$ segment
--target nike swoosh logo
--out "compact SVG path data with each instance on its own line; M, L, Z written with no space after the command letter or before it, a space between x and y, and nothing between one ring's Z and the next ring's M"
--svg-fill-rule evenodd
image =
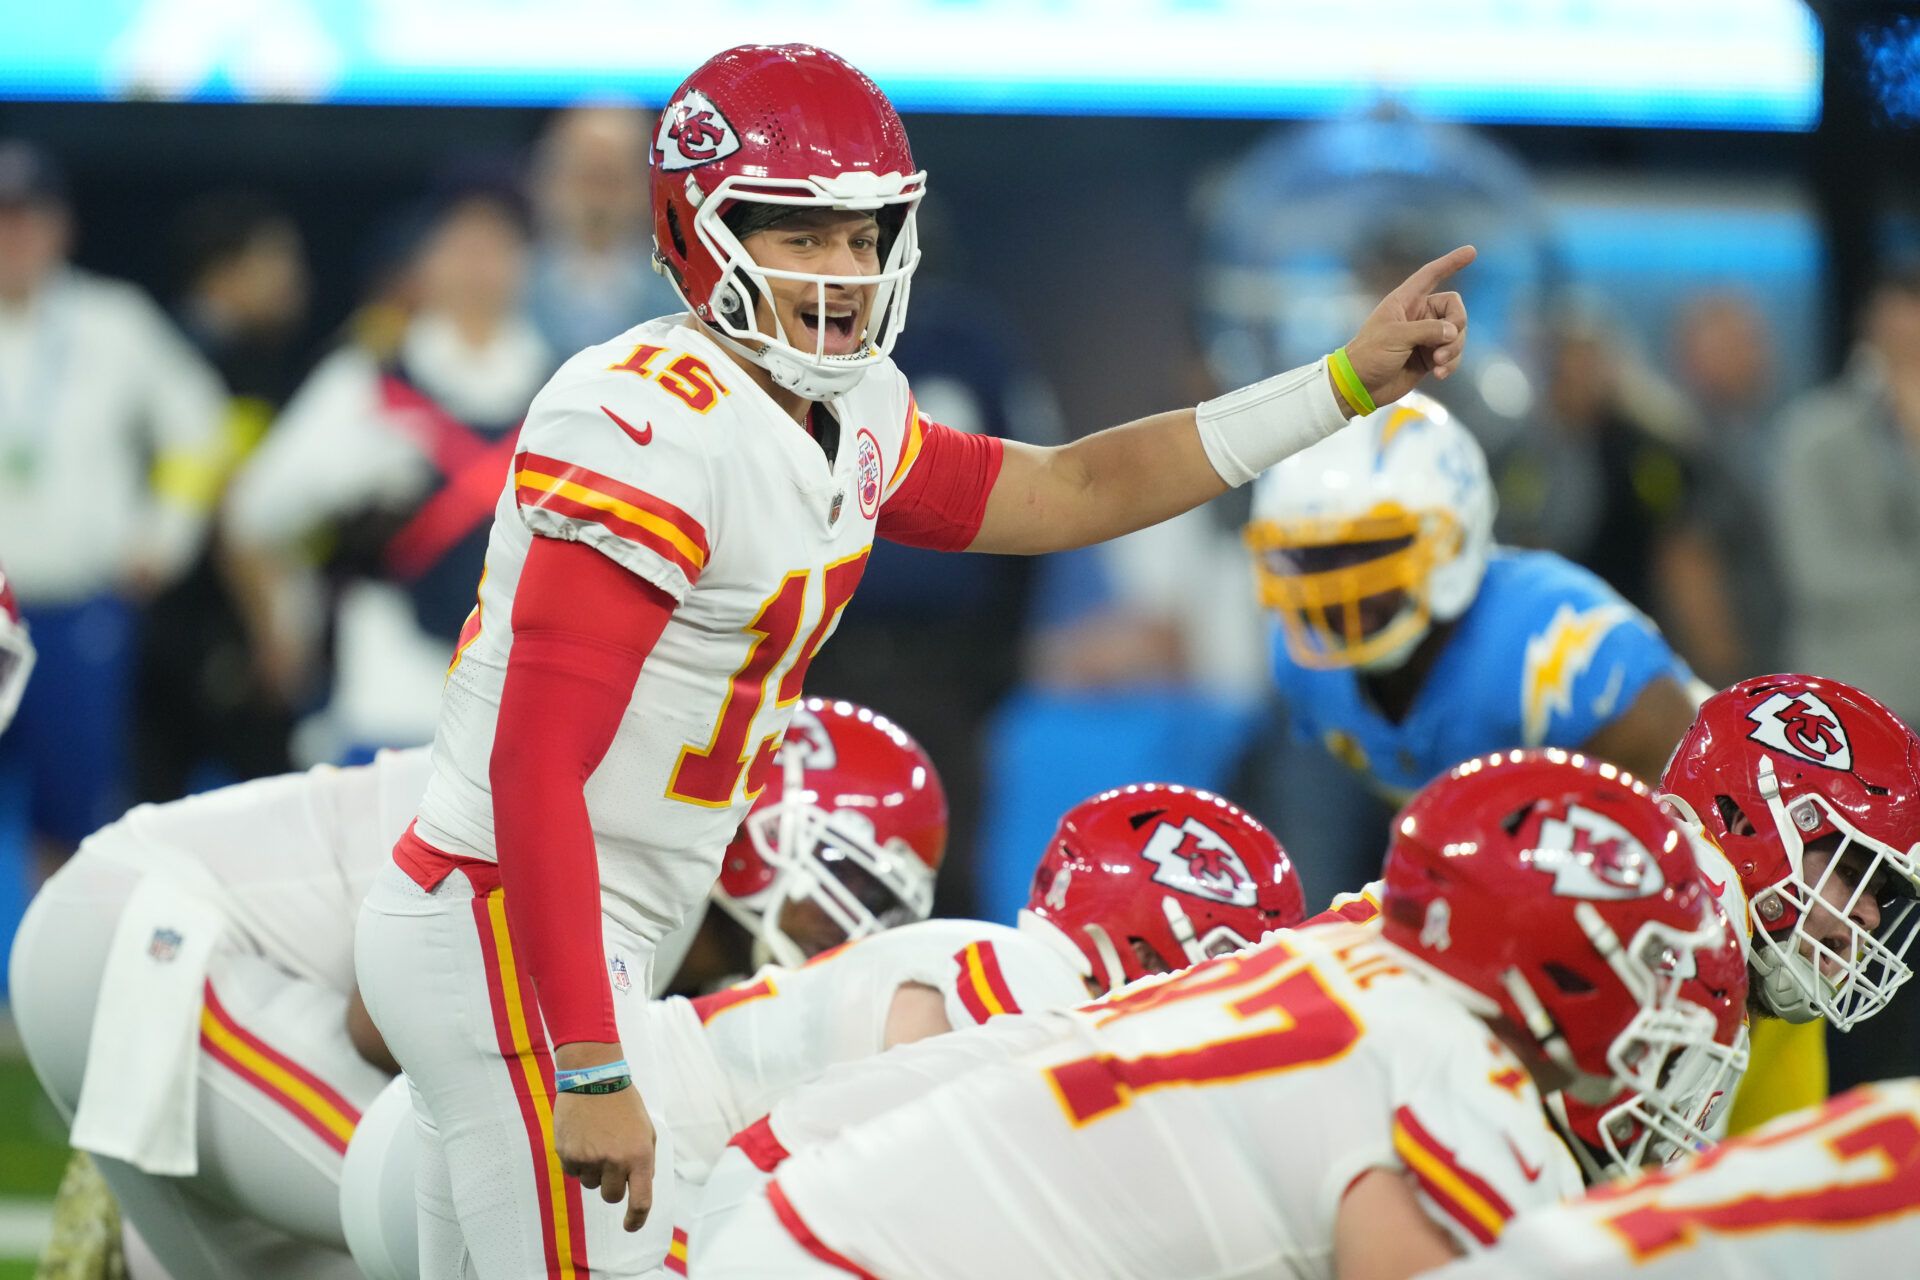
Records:
M1538 1181L1544 1170L1544 1164L1532 1165L1528 1163L1510 1136L1505 1139L1525 1179L1530 1183Z
M653 439L653 429L649 421L644 429L636 429L624 419L603 405L602 410L616 425L640 446L646 446Z

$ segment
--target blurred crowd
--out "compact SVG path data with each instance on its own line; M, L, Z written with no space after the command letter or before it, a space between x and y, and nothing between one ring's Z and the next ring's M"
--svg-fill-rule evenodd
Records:
M0 558L39 649L39 667L0 749L0 944L38 872L132 803L428 738L447 658L473 601L488 526L520 418L536 389L569 354L679 305L650 262L645 112L599 105L558 113L525 158L454 164L368 248L358 310L337 333L313 333L301 213L253 190L212 191L179 212L153 249L169 254L172 289L159 299L72 261L74 210L58 158L25 141L0 141ZM1732 284L1690 297L1651 344L1566 289L1529 301L1526 318L1489 334L1527 373L1518 403L1489 371L1481 401L1454 407L1487 441L1499 494L1501 540L1552 549L1595 571L1659 623L1703 680L1716 685L1775 668L1817 671L1867 687L1910 721L1920 718L1920 572L1920 266L1887 269L1850 325L1854 352L1837 378L1811 389L1780 385L1781 343L1803 343L1814 324ZM1260 772L1264 647L1231 495L1213 509L1107 548L1034 564L879 547L856 605L812 671L811 688L878 707L913 729L949 779L960 872L941 906L993 910L990 867L967 876L965 850L994 844L995 810L1038 748L1006 710L1066 706L1107 717L1109 747L1153 723L1157 751L1216 785ZM929 258L914 286L912 323L895 353L929 414L955 427L1047 443L1065 431L1053 392L1029 361L1012 304L967 285L966 246L932 207L923 216ZM1348 272L1359 296L1403 259L1389 228ZM1189 386L1166 387L1165 403L1192 403L1222 380L1200 333ZM1276 786L1274 826L1288 836L1287 785Z

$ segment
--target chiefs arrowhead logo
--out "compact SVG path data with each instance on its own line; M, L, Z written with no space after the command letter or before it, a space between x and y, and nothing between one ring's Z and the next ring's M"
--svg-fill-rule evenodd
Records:
M813 712L802 706L795 709L784 735L780 753L783 760L790 755L797 756L802 768L809 770L833 769L837 762L837 753L831 736L823 724Z
M1837 714L1819 697L1809 692L1793 695L1777 692L1749 711L1747 718L1756 726L1749 738L1770 748L1817 766L1843 771L1851 771L1851 752L1849 739Z
M1157 824L1141 856L1156 865L1153 881L1180 892L1241 907L1257 906L1257 887L1242 858L1221 835L1194 817L1178 825L1163 821Z
M739 150L741 144L733 128L716 106L699 90L691 90L661 113L655 145L662 171L678 171L694 168L723 158Z
M1530 855L1531 866L1554 875L1553 892L1558 896L1598 900L1623 900L1649 897L1661 891L1667 882L1657 860L1623 825L1579 805L1570 805L1565 815L1544 819Z

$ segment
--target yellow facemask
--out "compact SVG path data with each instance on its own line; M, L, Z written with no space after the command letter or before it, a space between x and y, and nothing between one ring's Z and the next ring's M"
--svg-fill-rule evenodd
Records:
M1394 504L1383 504L1363 516L1289 521L1255 521L1246 527L1243 537L1253 557L1259 602L1279 615L1289 652L1297 664L1317 670L1362 666L1398 649L1425 632L1431 618L1428 585L1433 568L1459 554L1464 533L1458 521L1444 511L1409 512Z

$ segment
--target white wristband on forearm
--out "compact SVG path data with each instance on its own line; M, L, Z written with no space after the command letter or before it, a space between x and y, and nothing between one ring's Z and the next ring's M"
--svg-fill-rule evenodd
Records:
M1209 462L1228 485L1238 488L1283 459L1332 434L1347 422L1331 385L1325 358L1207 401L1195 408L1199 435Z

